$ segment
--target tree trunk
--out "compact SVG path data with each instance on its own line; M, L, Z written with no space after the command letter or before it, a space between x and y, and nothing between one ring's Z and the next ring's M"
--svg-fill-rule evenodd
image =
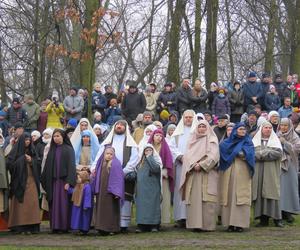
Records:
M184 11L185 13L186 0L176 0L176 4L174 13L172 15L172 22L170 31L169 52L169 58L167 76L167 80L173 82L177 85L179 85L180 81L179 68L179 46L180 36L181 24L183 16Z
M205 74L206 86L208 90L211 83L211 82L215 82L218 80L217 77L217 47L216 43L217 35L217 28L218 6L218 0L208 0L206 1L207 11L207 20L206 37L205 58L204 62L205 70Z
M195 35L194 46L193 65L193 82L197 79L195 78L199 78L199 63L200 59L201 43L200 39L201 31L201 23L202 19L201 6L201 0L197 0L196 2L195 13Z
M268 30L266 46L265 55L265 60L264 71L269 73L271 74L273 70L274 62L273 54L274 50L274 44L275 30L275 26L277 13L277 9L276 0L272 0L270 1L269 14L268 12L269 17Z
M229 5L228 0L225 0L226 15L227 27L227 36L228 52L230 68L230 79L231 83L233 83L235 78L234 63L233 59L232 44L232 37L231 24L230 20Z
M0 36L0 86L1 102L2 107L3 105L7 105L7 101L6 88L6 84L4 78L4 74L2 62L2 43L1 39L2 39Z
M295 41L294 60L292 63L293 69L292 67L292 72L297 74L300 75L300 0L297 0L296 2L295 21L295 27L296 25L295 34Z
M34 61L33 66L34 64L33 73L33 94L36 99L38 96L39 76L39 33L38 34L39 28L39 5L40 1L38 0L36 0L35 3L35 14L34 18L33 37L33 45Z

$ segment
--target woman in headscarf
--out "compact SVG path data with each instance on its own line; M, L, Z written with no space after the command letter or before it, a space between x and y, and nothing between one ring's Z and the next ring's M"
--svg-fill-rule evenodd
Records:
M251 137L247 134L245 124L243 123L237 123L233 129L229 138L225 139L220 145L220 163L219 167L221 180L220 181L221 185L220 204L222 208L222 224L227 227L229 232L235 231L239 232L243 232L243 228L248 228L250 223L251 192L251 180L254 173L255 163L255 152Z
M142 150L142 155L141 160L137 168L136 198L136 222L138 226L136 232L147 231L157 232L161 221L161 210L160 206L161 200L161 174L162 162L160 157L151 144L145 144Z
M124 200L124 190L125 186L124 181L124 176L121 163L116 157L114 148L110 146L106 146L105 150L97 162L95 174L92 186L95 196L96 194L95 229L98 230L102 235L112 234L120 231L120 210L121 204Z
M142 157L143 151L145 145L148 144L149 139L151 135L157 128L155 125L151 124L149 125L145 128L143 137L139 143L138 146L140 158Z
M50 227L53 233L62 232L67 232L70 227L70 201L68 195L68 190L70 186L75 186L76 182L75 152L68 137L62 129L54 129L52 139L47 157L41 178L42 187L44 188L49 206L50 222Z
M97 137L92 134L89 130L83 130L80 135L80 139L76 140L74 143L73 147L75 152L75 158L76 168L77 170L81 170L83 168L90 169L90 167L94 161L98 152L100 146Z
M173 165L172 154L168 145L164 138L164 134L162 129L156 129L152 134L148 142L153 145L154 149L158 152L162 161L163 168L162 169L162 192L163 198L161 208L162 206L161 213L161 223L165 224L170 223L170 218L171 194L174 190L174 180Z
M219 160L219 148L218 139L210 125L206 120L200 120L196 128L192 133L188 141L186 152L183 157L183 168L180 189L182 193L182 200L184 200L187 205L187 214L186 227L189 228L199 230L211 231L215 230L216 224L216 212L218 184L218 174L216 167Z
M82 118L79 122L74 131L70 139L72 146L75 148L78 143L78 141L81 141L81 133L85 130L89 130L91 133L91 137L95 138L93 140L97 138L97 137L88 119L86 118Z
M278 112L276 111L271 111L268 116L268 119L272 126L275 133L277 132L279 123L280 121L280 116Z
M255 148L256 165L255 168L256 170L253 178L252 187L252 198L254 205L254 219L260 219L260 223L256 226L268 226L269 218L273 218L276 226L282 226L281 219L281 214L279 201L280 197L280 163L282 155L282 147L279 139L273 130L272 124L268 122L264 122L260 127L253 139L253 143Z
M12 149L8 156L6 164L11 176L10 189L10 199L11 197L9 212L9 219L8 226L12 231L20 233L22 232L29 233L35 233L39 232L40 219L39 200L38 201L39 193L39 177L40 159L38 159L33 148L30 134L24 133L18 140Z
M280 206L282 213L282 218L291 224L294 220L292 214L300 214L299 195L297 190L298 186L298 167L299 165L298 160L298 156L300 152L300 139L295 131L291 120L287 118L283 118L280 122L278 136L282 144L283 150L283 155L281 164L280 187Z

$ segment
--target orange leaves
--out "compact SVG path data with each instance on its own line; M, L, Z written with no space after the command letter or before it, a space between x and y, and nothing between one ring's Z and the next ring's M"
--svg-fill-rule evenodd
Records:
M80 21L80 14L78 10L76 8L72 7L66 7L68 8L58 10L55 14L55 18L57 22L59 22L65 20L67 18L69 18L72 22L77 23Z
M55 59L61 57L67 57L67 56L73 60L80 60L80 62L84 62L93 58L90 52L87 52L81 53L77 51L72 51L70 52L65 48L61 45L50 44L46 49L46 55L52 59L54 60Z
M81 31L80 38L86 42L88 44L92 46L95 46L96 44L96 36L97 28L96 27L90 28L92 29L85 28Z

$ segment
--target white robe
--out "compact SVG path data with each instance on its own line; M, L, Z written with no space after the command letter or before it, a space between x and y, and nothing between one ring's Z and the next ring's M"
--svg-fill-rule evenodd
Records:
M174 220L176 221L184 219L186 219L186 204L182 200L182 196L179 190L180 188L181 175L182 171L182 166L180 163L176 162L175 166L176 170L175 180L174 197L173 201L174 207ZM186 151L187 144L189 137L191 133L191 127L184 127L184 133L175 137L175 144L177 141L177 146L176 159L179 155L183 155Z

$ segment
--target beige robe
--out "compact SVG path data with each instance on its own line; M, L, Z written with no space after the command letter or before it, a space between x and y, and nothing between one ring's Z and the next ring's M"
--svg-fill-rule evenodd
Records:
M222 224L225 226L234 226L244 228L248 228L250 224L250 218L251 196L251 178L250 173L248 167L246 163L242 158L236 157L234 161L230 167L225 171L220 172L221 193L220 198L220 204L222 208Z

